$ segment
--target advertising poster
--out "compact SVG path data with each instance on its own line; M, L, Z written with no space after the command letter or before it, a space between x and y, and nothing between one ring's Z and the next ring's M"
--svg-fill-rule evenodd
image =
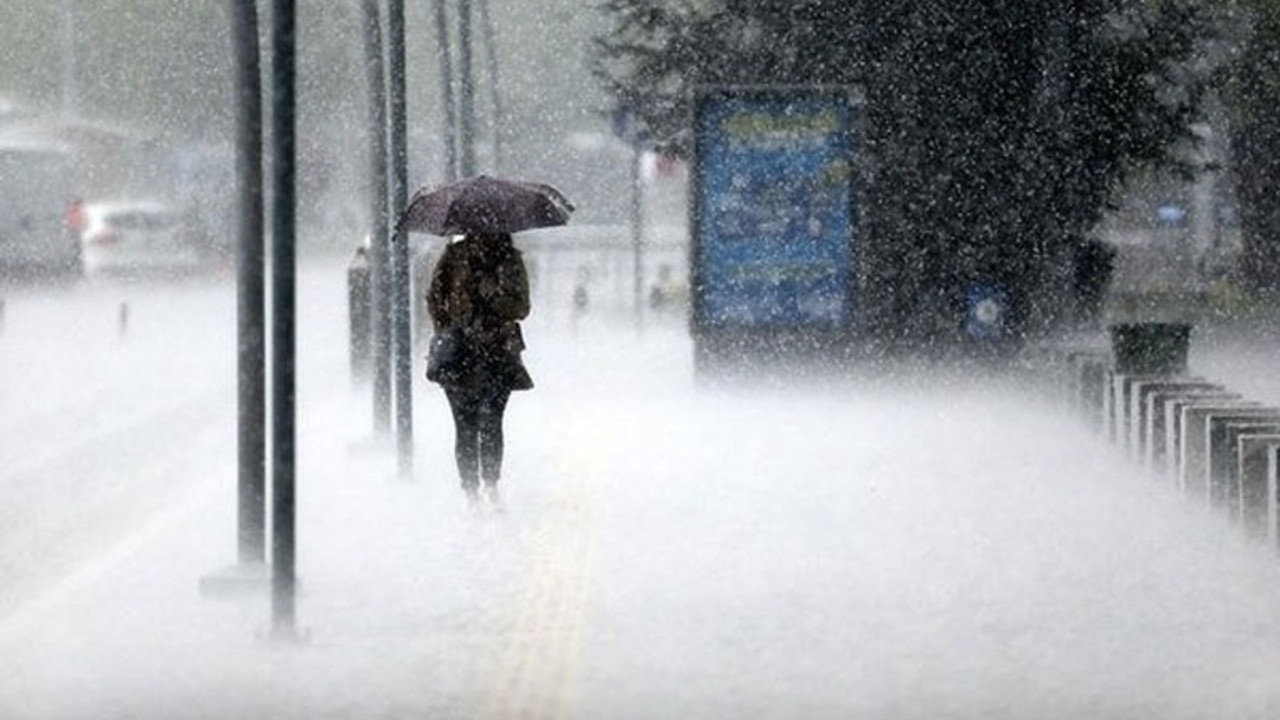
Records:
M855 109L848 92L788 89L707 92L699 95L695 113L696 151L694 181L694 321L697 328L766 329L843 328L849 324L855 309L853 127Z

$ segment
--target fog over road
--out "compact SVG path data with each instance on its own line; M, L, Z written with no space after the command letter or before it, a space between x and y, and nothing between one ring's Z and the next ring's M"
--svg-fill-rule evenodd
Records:
M1159 484L1037 393L990 377L911 372L781 386L696 387L688 337L679 322L649 322L643 333L591 314L576 324L546 296L527 325L527 362L538 386L510 402L505 514L470 515L455 484L448 412L438 389L416 379L416 473L411 483L396 478L394 457L371 441L371 402L348 378L342 261L316 261L302 267L299 301L299 619L307 641L282 647L261 639L270 617L263 597L232 601L199 597L198 581L234 559L235 456L234 291L222 280L131 286L105 284L8 294L0 350L0 569L0 717L20 719L157 717L1002 718L1264 718L1280 710L1280 567L1267 551L1240 538L1228 523ZM1265 338L1253 346L1196 347L1191 369L1268 397ZM120 303L129 304L128 327L120 332Z

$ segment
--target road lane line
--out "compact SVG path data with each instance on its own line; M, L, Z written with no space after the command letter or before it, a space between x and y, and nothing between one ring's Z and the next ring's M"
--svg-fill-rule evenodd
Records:
M600 516L600 487L613 459L617 433L601 418L584 419L564 435L565 442L558 454L558 464L567 482L550 502L534 533L512 625L504 630L505 649L494 668L482 679L482 718L489 720L555 720L571 716L577 680L582 661L582 643L592 588L595 546Z

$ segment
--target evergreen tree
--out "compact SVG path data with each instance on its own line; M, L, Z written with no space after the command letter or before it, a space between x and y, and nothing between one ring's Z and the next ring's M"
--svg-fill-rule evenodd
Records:
M1249 38L1226 72L1226 97L1233 112L1232 165L1236 183L1243 248L1241 267L1246 285L1254 291L1269 294L1280 293L1280 199L1273 190L1280 184L1280 5L1271 0L1250 0L1244 3L1250 26Z
M1011 296L1012 322L1018 332L1044 331L1070 318L1072 258L1133 167L1152 164L1186 169L1205 78L1194 63L1198 44L1213 34L1210 19L1195 3L1170 0L905 0L899 3L744 0L699 3L652 0L609 0L604 7L617 21L616 32L597 43L598 72L615 98L641 118L655 141L689 151L689 91L698 84L826 83L860 85L866 94L867 242L867 321L882 339L918 344L957 339L962 327L965 288L976 282L1001 284Z

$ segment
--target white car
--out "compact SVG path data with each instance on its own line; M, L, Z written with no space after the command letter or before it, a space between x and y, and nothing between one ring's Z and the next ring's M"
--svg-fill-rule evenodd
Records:
M84 208L84 228L81 235L83 266L86 275L138 275L189 274L201 270L202 256L178 214L164 203L143 201L85 203Z

